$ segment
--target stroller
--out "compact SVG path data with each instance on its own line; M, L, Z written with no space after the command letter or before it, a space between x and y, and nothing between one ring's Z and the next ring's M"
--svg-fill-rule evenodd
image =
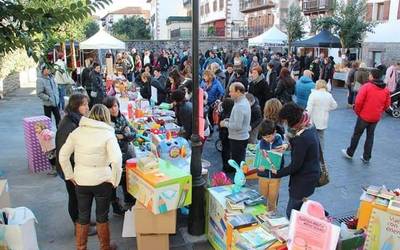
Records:
M388 114L395 118L400 118L400 88L397 88L397 90L391 94L391 104L387 110L386 111Z

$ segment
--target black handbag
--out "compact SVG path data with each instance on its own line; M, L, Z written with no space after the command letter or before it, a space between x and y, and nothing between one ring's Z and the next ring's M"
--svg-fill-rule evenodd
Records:
M317 184L317 187L321 187L327 185L330 181L328 169L327 165L324 159L322 148L320 143L319 142L320 160L319 158L320 164L320 168L321 174Z

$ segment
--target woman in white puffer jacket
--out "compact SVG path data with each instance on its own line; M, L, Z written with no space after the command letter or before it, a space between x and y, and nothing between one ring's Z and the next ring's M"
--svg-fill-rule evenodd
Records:
M111 196L114 188L118 186L121 178L122 168L122 156L111 122L110 113L107 107L101 104L95 104L91 110L88 118L84 117L80 120L79 127L72 132L68 137L66 142L60 150L59 159L60 164L65 175L65 179L73 182L76 186L76 193L78 202L79 218L76 227L76 239L77 249L86 249L88 233L90 221L90 214L93 198L96 202L96 227L99 238L101 250L110 249L110 235L108 223L108 218ZM75 168L72 169L70 158L74 153Z
M337 108L337 104L333 97L331 93L329 93L327 88L327 84L325 80L318 80L316 83L316 88L311 93L308 100L306 109L309 114L311 119L317 130L319 136L320 142L322 149L324 146L324 132L326 128L327 130L329 118L329 112Z

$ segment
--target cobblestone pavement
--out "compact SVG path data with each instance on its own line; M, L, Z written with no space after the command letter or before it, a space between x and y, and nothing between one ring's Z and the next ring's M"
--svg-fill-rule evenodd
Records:
M45 174L33 174L28 171L24 141L22 119L29 116L41 115L43 111L40 101L35 95L34 89L20 89L0 101L0 140L3 144L0 148L0 169L9 182L13 207L25 206L31 209L38 219L37 232L40 248L44 250L65 250L74 249L73 226L69 218L67 210L67 196L64 184L59 178L50 177ZM339 217L354 214L357 209L362 186L372 184L378 185L384 184L391 188L399 184L400 168L399 169L400 149L396 147L400 145L399 128L400 121L386 115L377 127L371 163L367 166L363 165L359 158L362 152L364 137L360 140L360 144L353 161L349 161L341 157L340 150L349 144L356 118L352 111L346 108L346 90L335 88L333 92L335 97L339 104L339 108L331 113L329 127L325 135L325 156L330 170L331 182L328 186L318 189L311 198L322 203L333 216ZM125 239L120 238L123 218L110 215L112 238L120 245L120 249L136 249L135 238ZM177 234L170 237L171 249L211 249L210 245L206 242L194 244L186 243L178 230ZM220 171L221 167L219 154L215 150L214 144L217 134L206 144L203 157L213 163L210 172ZM288 197L287 186L288 178L282 180L280 194L279 211L284 213ZM98 249L97 238L90 237L89 244L89 249ZM186 218L178 217L178 227L186 226ZM254 181L250 181L248 185L254 186L258 184Z

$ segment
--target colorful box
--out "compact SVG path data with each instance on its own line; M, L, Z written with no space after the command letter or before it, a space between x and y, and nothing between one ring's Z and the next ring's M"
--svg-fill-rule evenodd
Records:
M29 117L23 119L26 150L27 151L28 165L30 171L35 173L44 171L51 170L51 166L49 161L45 154L43 153L35 132L35 126L38 122L44 124L47 128L51 130L51 119L45 116L37 116L33 117Z
M165 213L171 210L186 206L191 204L192 188L192 179L190 174L185 172L168 162L160 159L158 171L155 171L147 173L142 172L136 167L127 167L128 191L132 195L149 210L156 214Z

